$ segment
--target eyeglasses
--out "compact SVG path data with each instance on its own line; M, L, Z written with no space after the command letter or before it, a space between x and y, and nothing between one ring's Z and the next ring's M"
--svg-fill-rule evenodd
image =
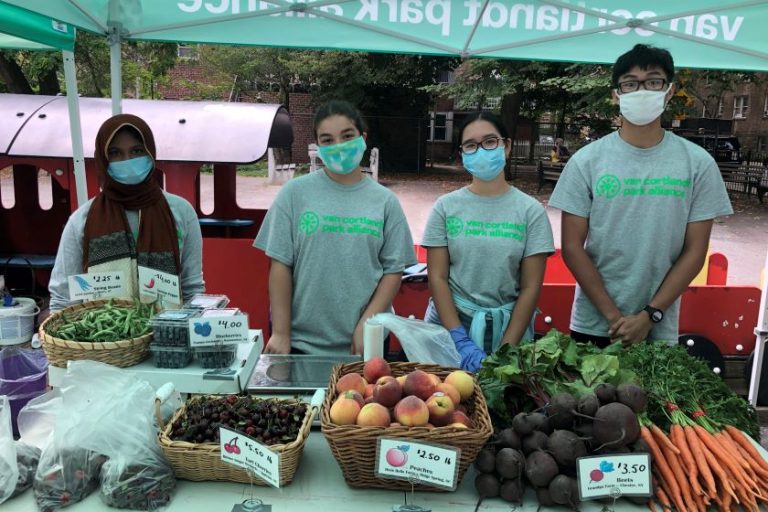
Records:
M475 142L467 142L459 146L462 153L467 155L475 153L480 148L487 150L494 150L506 139L498 137L490 137L485 139L479 144Z
M667 80L663 78L650 78L652 79L640 80L630 80L618 83L618 90L622 93L630 93L638 90L642 84L645 90L654 91L660 91L664 89L667 84Z

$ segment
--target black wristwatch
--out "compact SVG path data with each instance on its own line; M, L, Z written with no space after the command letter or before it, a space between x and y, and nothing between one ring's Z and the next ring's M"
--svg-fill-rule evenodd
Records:
M653 307L647 304L643 310L647 312L650 318L653 323L658 323L662 321L664 317L664 314L662 310Z

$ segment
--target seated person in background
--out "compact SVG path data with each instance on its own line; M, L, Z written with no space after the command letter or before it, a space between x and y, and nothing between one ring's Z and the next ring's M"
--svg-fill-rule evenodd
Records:
M557 138L555 141L555 145L551 153L551 161L554 163L565 163L570 156L570 152L564 144L564 140L561 138Z

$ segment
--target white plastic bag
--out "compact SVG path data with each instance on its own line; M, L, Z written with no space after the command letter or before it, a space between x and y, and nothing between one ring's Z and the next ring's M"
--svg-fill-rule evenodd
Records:
M396 335L409 361L423 363L432 363L448 367L459 367L461 360L449 331L439 325L419 320L401 317L391 313L380 313L372 316L372 321L379 323Z
M0 398L0 503L4 502L14 493L18 477L18 467L16 459L16 449L12 432L11 419L10 402L7 396L3 395Z

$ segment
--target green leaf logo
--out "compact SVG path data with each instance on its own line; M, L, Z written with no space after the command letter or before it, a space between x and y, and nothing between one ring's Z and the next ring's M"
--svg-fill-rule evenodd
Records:
M315 233L318 229L320 224L320 219L318 214L311 211L307 211L302 214L300 218L299 225L299 230L307 235L311 235Z
M606 197L607 199L611 199L615 197L619 194L621 187L621 182L617 176L609 174L607 174L600 177L596 183L595 190L597 195Z
M447 234L449 238L455 238L461 234L463 230L464 223L460 218L451 216L446 219L446 228Z

